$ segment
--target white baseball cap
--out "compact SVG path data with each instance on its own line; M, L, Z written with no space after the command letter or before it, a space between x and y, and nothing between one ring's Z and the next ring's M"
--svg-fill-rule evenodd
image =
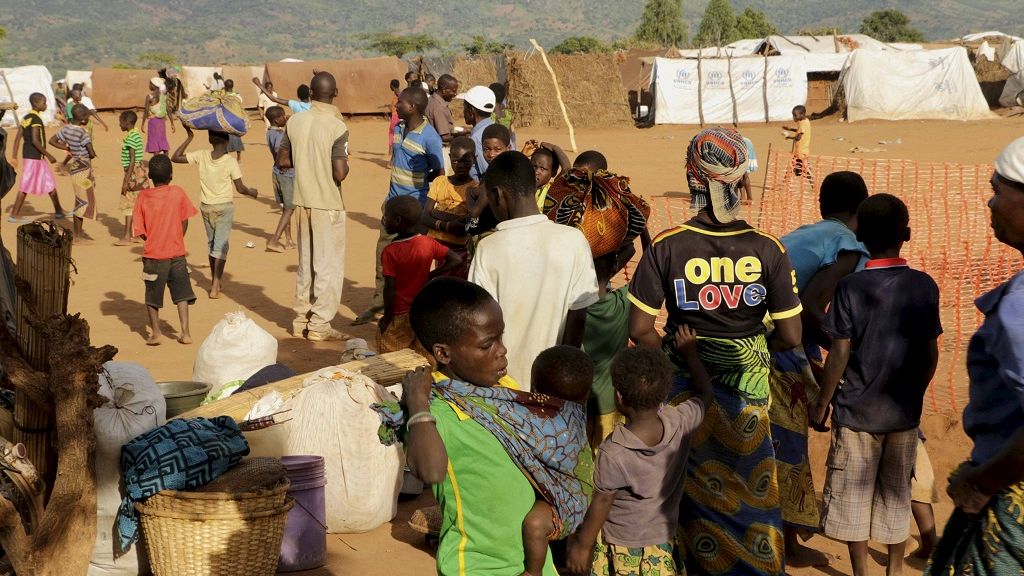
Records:
M486 112L493 112L496 104L496 98L494 92L486 86L479 85L471 88L467 91L456 96L456 98L464 100L477 109Z

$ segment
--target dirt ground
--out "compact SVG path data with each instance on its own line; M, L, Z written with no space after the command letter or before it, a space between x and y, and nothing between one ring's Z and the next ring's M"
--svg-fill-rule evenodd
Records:
M138 362L148 367L158 380L188 379L200 343L225 313L241 309L279 340L279 361L302 373L337 363L343 343L312 343L289 336L296 264L296 252L270 253L263 249L279 218L271 187L269 155L260 121L246 137L242 163L245 182L261 191L259 199L236 198L235 224L221 300L208 299L210 271L205 258L205 236L200 219L193 219L187 238L192 279L199 299L191 309L193 344L185 347L169 339L160 347L146 347L147 324L141 276L141 245L117 247L112 244L124 224L117 208L121 172L119 166L119 134L114 114L103 115L112 132L96 129L99 220L85 224L95 243L75 247L73 254L77 272L73 277L69 310L82 313L91 325L93 342L118 346L117 360ZM865 157L907 158L924 161L990 163L1006 144L1024 132L1024 116L981 122L869 122L847 124L832 118L814 122L812 147L815 154L844 156L852 146L887 149ZM340 314L333 325L348 334L374 343L374 326L349 327L350 320L368 304L374 289L374 251L382 200L389 184L386 166L387 121L379 119L351 120L351 173L344 185L344 197L348 213L346 279ZM696 127L663 126L644 130L625 128L582 131L576 134L579 151L595 148L607 154L611 170L631 176L634 191L649 197L682 195L686 189L682 166L685 148ZM329 536L330 563L312 574L427 574L433 571L433 561L420 536L412 533L404 523L416 508L429 502L429 495L401 505L398 519L367 534ZM948 472L966 456L970 444L961 432L960 414L929 415L923 424L942 493ZM793 575L823 574L837 576L851 573L846 547L818 536L809 543L834 557L831 568L792 570ZM777 124L741 127L741 131L754 141L763 164L769 147L787 147ZM174 183L184 187L198 206L197 168L176 164ZM569 147L565 132L524 129L517 133L520 142L533 137ZM812 450L819 491L822 484L827 437L815 437ZM23 216L49 218L52 206L46 197L29 198ZM172 306L162 311L165 335L176 335L178 323ZM16 228L4 220L0 228L4 245L14 253ZM68 178L58 178L60 199L67 210L74 205ZM936 508L940 527L952 508L944 494ZM169 137L173 147L185 139L181 128ZM883 547L875 545L872 554L876 560L884 559ZM877 141L900 138L902 144L880 145ZM192 149L209 146L199 134ZM876 562L871 574L884 574L884 568ZM4 202L7 211L14 199L13 193ZM755 177L755 195L761 180Z

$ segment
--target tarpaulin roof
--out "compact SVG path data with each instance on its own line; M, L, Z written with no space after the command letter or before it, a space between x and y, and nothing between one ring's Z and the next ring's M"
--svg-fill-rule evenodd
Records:
M275 90L281 98L294 98L299 85L309 83L315 70L329 72L335 77L338 85L338 96L333 103L343 114L370 114L387 112L392 96L389 86L390 79L402 78L408 69L406 63L395 57L380 57L367 59L294 62L266 62L266 78L273 83Z
M84 94L91 97L92 93L92 83L91 79L92 75L92 71L83 71L67 70L64 80L67 90L70 91L73 85L80 83L84 85Z
M92 71L92 100L98 110L140 108L144 105L146 96L149 92L149 85L150 79L157 76L156 70L127 69L97 68Z

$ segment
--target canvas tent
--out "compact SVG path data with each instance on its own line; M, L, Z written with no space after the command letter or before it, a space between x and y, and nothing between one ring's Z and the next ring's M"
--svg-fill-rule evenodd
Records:
M158 75L154 70L98 68L92 71L92 81L93 85L92 98L94 104L98 110L141 108L149 91L149 80Z
M402 78L408 69L407 65L395 56L366 59L294 62L266 62L266 79L273 82L275 90L281 98L294 98L299 85L309 83L313 75L313 70L330 72L337 81L339 94L334 103L343 114L371 114L387 112L392 95L388 85L391 79Z
M32 93L38 92L44 95L48 104L47 109L42 115L44 122L53 122L56 105L52 84L52 76L46 67L37 65L11 68L0 68L6 79L6 85L0 79L0 102L9 102L14 101L18 106L18 111L6 113L2 121L3 126L17 126L17 119L32 110L28 99Z
M750 49L750 53L766 55L780 55L804 58L807 73L836 73L841 71L845 65L849 56L854 50L885 51L911 51L923 49L919 44L887 44L863 34L844 34L832 36L785 36L773 35L757 41L742 40L726 46L741 51ZM751 49L751 42L755 43Z
M69 92L73 85L80 83L84 85L84 94L91 97L92 91L92 71L81 71L67 70L64 80L66 88Z
M792 119L792 106L806 101L808 87L806 71L802 59L783 56L701 60L656 58L652 78L652 89L655 95L654 119L656 124L702 124L767 122Z
M1010 75L1007 79L999 100L1000 105L1006 107L1019 106L1018 96L1024 97L1024 53L1024 41L1018 40L1012 44L1001 62L1003 67L1010 71Z
M918 119L973 120L993 117L982 92L965 48L957 47L945 49L904 52L858 50L853 53L843 73L841 81L847 106L847 119L852 122L867 119L903 120Z

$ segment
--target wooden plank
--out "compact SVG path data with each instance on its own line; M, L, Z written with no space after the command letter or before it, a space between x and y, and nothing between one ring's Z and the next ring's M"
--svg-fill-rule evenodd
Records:
M286 400L302 389L304 380L320 370L315 371L234 394L228 397L180 414L177 418L211 417L226 415L240 422L253 406L264 396L274 391L279 392ZM383 386L389 386L401 383L406 373L418 367L428 365L427 359L409 349L342 364L336 367L350 371L361 373Z

